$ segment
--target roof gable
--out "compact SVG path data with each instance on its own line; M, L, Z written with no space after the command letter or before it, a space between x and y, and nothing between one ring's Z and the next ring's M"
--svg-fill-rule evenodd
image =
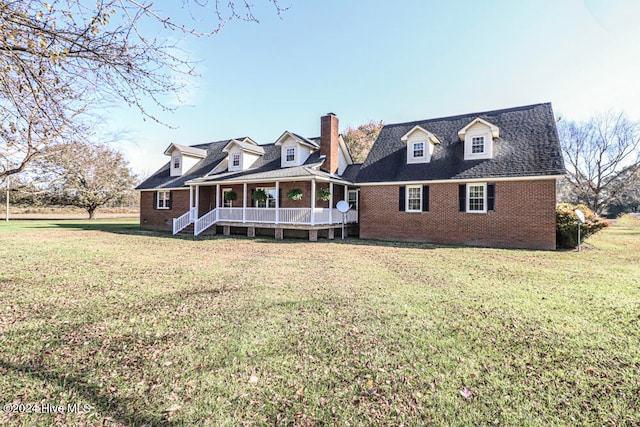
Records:
M318 149L319 145L315 142L310 139L305 138L292 132L288 131L284 131L282 135L275 141L274 145L279 146L283 144L286 140L290 138L294 140L298 143L309 147L313 149Z
M473 120L463 128L457 132L460 140L464 140L466 132L472 127L480 123L481 124L489 128L492 134L492 138L499 138L499 128L493 124L483 119L478 117Z
M207 150L206 150L191 146L180 145L180 144L171 143L164 152L165 155L171 155L173 151L177 149L177 150L181 152L182 154L200 158L205 158L207 154Z
M427 138L434 144L439 144L440 142L438 138L432 133L426 130L422 127L418 125L416 125L410 130L401 137L400 140L405 143L409 140L409 137L413 134L417 132L421 132L426 135Z

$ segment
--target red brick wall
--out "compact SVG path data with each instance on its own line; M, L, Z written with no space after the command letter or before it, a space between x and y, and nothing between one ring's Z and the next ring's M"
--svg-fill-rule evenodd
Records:
M458 183L436 184L429 184L429 212L399 212L399 185L375 186L363 186L360 190L360 237L368 239L397 240L514 248L555 249L555 197L556 185L555 180L495 182L495 211L483 214L458 212Z
M172 190L172 205L171 209L156 209L153 202L155 191L140 191L140 224L141 228L157 230L172 230L173 219L187 212L189 208L189 190Z
M338 146L339 132L339 120L334 114L330 113L321 117L321 131L320 154L327 157L320 168L331 173L336 173L339 165L339 150Z

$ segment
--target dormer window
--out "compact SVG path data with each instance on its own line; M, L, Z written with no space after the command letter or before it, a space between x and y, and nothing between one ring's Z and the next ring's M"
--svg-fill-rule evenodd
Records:
M173 165L174 169L179 169L180 167L180 157L174 157L173 161Z
M472 154L480 154L484 153L485 149L485 138L484 136L481 136L477 137L473 137L472 140L472 144L471 146L472 150Z
M417 142L413 143L413 158L423 158L424 156L424 142Z
M295 148L287 148L286 153L286 162L294 162L295 160Z
M458 132L460 140L464 142L464 160L492 159L493 155L493 151L494 139L499 138L500 129L493 124L481 118L476 118Z
M439 139L432 133L420 126L415 126L401 137L401 141L406 144L407 163L426 163L430 162L432 156L436 145L440 143Z
M238 153L234 153L232 157L232 166L235 167L239 167L240 165L240 154Z

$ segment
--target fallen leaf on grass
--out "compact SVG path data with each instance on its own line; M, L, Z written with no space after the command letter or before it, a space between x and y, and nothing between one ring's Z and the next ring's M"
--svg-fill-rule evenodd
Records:
M301 397L305 396L304 395L304 386L300 387L296 392L296 396Z
M167 412L170 414L172 414L176 412L181 409L181 406L177 404L174 404L172 405L164 411Z
M469 388L465 386L461 391L460 389L460 393L465 399L469 400L474 394Z
M258 382L258 376L254 373L252 373L249 379L249 383L252 384L257 384Z

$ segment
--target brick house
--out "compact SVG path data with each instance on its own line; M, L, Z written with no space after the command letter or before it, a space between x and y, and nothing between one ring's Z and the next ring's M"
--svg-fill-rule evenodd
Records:
M385 125L358 174L356 181L360 188L360 238L380 239L518 248L555 249L556 235L555 207L556 193L556 180L564 175L565 171L553 113L549 103L405 123Z
M142 228L198 234L242 232L250 236L265 234L281 239L287 234L293 236L308 235L310 240L317 240L318 236L334 238L336 228L342 228L342 223L355 224L358 217L357 203L358 190L354 180L360 165L354 164L344 141L338 132L338 118L332 113L321 117L321 137L309 139L286 130L273 144L259 145L248 137L230 139L193 146L172 144L164 151L172 160L136 188L140 191L140 224ZM350 204L351 209L344 215L335 208L341 199Z
M165 152L172 160L138 187L141 193L140 227L193 233L240 232L250 235L267 234L280 238L308 233L310 241L322 236L333 238L344 217L336 208L337 201L345 200L351 208L345 217L347 223L358 227L360 238L522 248L555 249L555 204L556 182L565 172L551 104L536 105L411 122L385 125L363 165L354 164L338 130L338 118L332 114L321 117L321 137L307 138L286 131L273 144L259 145L248 137L214 142L190 147L171 143ZM324 201L318 194L324 190Z

